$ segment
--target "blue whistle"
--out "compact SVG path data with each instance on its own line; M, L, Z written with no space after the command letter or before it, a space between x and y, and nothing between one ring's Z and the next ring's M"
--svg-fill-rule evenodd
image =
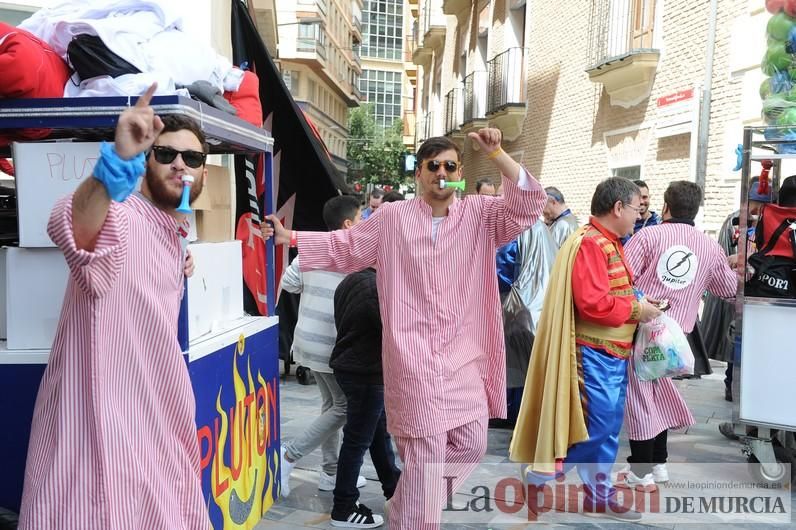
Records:
M190 206L190 193L191 187L194 181L194 177L190 175L183 175L181 179L184 185L180 204L176 210L178 213L189 214L193 212Z

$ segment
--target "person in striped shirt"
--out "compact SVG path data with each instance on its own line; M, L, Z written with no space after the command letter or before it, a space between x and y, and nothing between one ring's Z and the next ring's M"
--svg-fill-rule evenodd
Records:
M670 184L665 193L662 214L663 224L648 227L633 236L626 247L626 257L636 276L635 285L648 297L668 300L671 306L668 313L687 334L694 330L702 295L707 291L719 298L726 299L735 297L738 278L729 265L730 260L717 242L695 227L694 223L702 198L701 186L688 181L675 181ZM662 378L652 381L641 381L636 376L631 362L625 416L631 454L627 459L631 466L626 479L629 485L648 485L668 481L667 458L667 430L693 425L694 419L671 378Z
M323 461L319 476L319 490L332 491L335 487L340 440L340 431L345 423L346 415L346 397L335 378L329 362L337 337L334 316L334 291L346 275L342 273L321 270L301 272L300 257L296 257L284 272L281 281L281 288L289 292L301 294L292 348L296 362L312 370L322 399L321 414L299 435L281 446L281 495L288 496L290 492L289 477L298 460L320 446L322 450ZM323 212L324 221L330 230L344 230L352 227L362 220L358 202L353 196L336 196L324 203ZM363 476L357 476L357 487L362 487L367 483Z
M504 197L469 195L460 201L446 182L462 180L461 149L447 137L428 138L418 149L416 176L421 192L415 199L381 205L368 221L349 229L327 233L287 231L273 214L267 217L274 227L263 227L264 238L275 237L275 243L298 246L302 268L352 272L375 266L383 328L382 356L388 429L397 444L404 468L388 512L390 530L422 530L438 528L448 485L454 492L486 452L488 418L506 418L504 338L495 270L495 249L513 240L540 217L546 198L542 186L501 149L501 131L488 128L469 134L469 138L503 175ZM453 477L450 485L442 476Z

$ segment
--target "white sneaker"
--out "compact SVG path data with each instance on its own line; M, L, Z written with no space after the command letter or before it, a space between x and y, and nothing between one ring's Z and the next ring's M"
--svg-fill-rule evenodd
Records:
M335 487L336 479L336 475L330 475L321 470L319 473L319 478L318 489L322 491L333 491ZM362 488L368 483L364 476L359 475L357 481L357 488Z
M290 493L289 478L295 464L288 461L285 455L286 449L284 445L280 449L280 479L281 497L287 497Z
M659 483L664 483L669 481L669 476L667 468L665 463L661 464L653 465L652 472L654 482Z
M644 488L650 486L655 486L655 481L651 472L641 477L636 476L632 470L628 470L625 478L625 482L628 486L635 487L640 487Z

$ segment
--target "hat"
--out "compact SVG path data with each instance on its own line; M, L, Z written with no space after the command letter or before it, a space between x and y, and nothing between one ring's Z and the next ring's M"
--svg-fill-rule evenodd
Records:
M796 175L792 175L784 179L779 189L778 203L781 206L791 207L796 206Z
M759 202L764 203L770 203L772 199L771 200L771 195L770 190L766 193L759 193L759 177L754 177L750 182L748 198L750 200Z

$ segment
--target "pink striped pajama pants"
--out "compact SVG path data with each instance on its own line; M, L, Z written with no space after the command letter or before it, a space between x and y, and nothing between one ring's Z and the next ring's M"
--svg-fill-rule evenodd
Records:
M418 438L394 436L403 465L403 470L395 493L390 501L389 516L390 530L432 530L439 529L442 509L447 503L448 484L452 484L451 492L455 492L475 468L485 453L487 446L488 418L482 418L440 434ZM454 477L447 480L443 477Z

